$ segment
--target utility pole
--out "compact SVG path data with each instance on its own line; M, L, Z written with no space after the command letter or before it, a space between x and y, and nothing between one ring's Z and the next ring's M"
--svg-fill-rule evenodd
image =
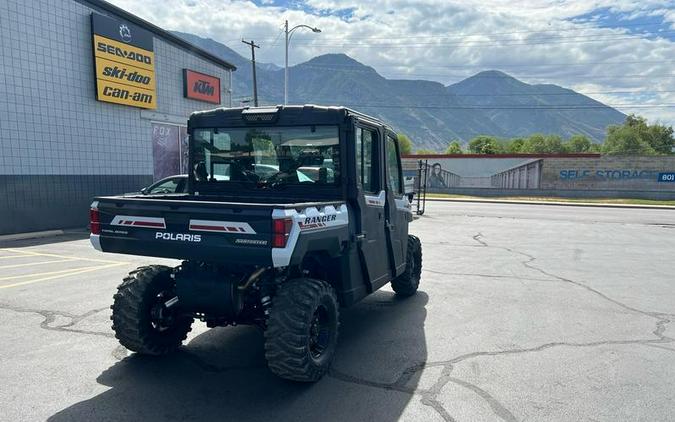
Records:
M258 107L257 80L256 75L255 48L259 48L261 46L254 44L256 43L252 40L248 42L242 39L243 43L248 45L251 47L252 63L253 90L254 104L255 107Z

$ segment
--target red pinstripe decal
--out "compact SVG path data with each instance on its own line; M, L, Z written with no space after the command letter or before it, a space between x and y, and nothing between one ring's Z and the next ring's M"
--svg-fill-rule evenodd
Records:
M207 230L222 231L226 231L225 227L219 226L199 225L190 225L189 228L191 230Z

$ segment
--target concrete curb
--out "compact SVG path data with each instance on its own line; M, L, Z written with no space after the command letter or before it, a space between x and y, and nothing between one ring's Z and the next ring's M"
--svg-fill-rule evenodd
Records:
M0 242L7 241L11 241L31 239L49 237L62 235L65 233L64 230L48 230L44 231L21 233L12 234L4 235L0 235Z
M652 209L675 210L675 206L665 205L631 204L594 203L584 202L543 201L511 200L499 199L465 198L435 198L427 197L427 201L452 202L488 203L505 204L541 205L548 205L578 207L616 208L637 209Z

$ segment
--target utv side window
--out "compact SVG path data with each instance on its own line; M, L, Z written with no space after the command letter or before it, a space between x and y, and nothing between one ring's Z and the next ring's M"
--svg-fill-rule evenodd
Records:
M399 194L403 193L402 188L400 165L400 158L398 154L396 141L392 136L387 136L386 146L385 150L387 159L387 174L388 186L395 194Z
M374 164L375 162L375 143L378 136L374 131L357 127L355 132L356 142L356 158L357 184L361 187L363 191L373 193L377 191L377 169Z

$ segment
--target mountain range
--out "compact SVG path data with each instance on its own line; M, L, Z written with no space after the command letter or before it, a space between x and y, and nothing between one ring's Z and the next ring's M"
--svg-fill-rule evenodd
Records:
M505 138L530 135L534 133L556 134L566 138L575 134L586 135L596 142L603 142L607 125L622 123L626 116L617 110L582 94L553 84L527 84L501 71L491 70L480 72L457 83L446 86L434 81L386 79L374 69L344 54L325 54L289 68L289 104L344 105L381 119L411 138L415 149L425 148L443 151L451 140L466 142L477 135L489 135ZM211 39L180 32L173 33L237 66L233 81L234 104L238 105L241 98L252 98L251 62L225 45ZM270 63L256 63L259 104L283 104L284 69Z

